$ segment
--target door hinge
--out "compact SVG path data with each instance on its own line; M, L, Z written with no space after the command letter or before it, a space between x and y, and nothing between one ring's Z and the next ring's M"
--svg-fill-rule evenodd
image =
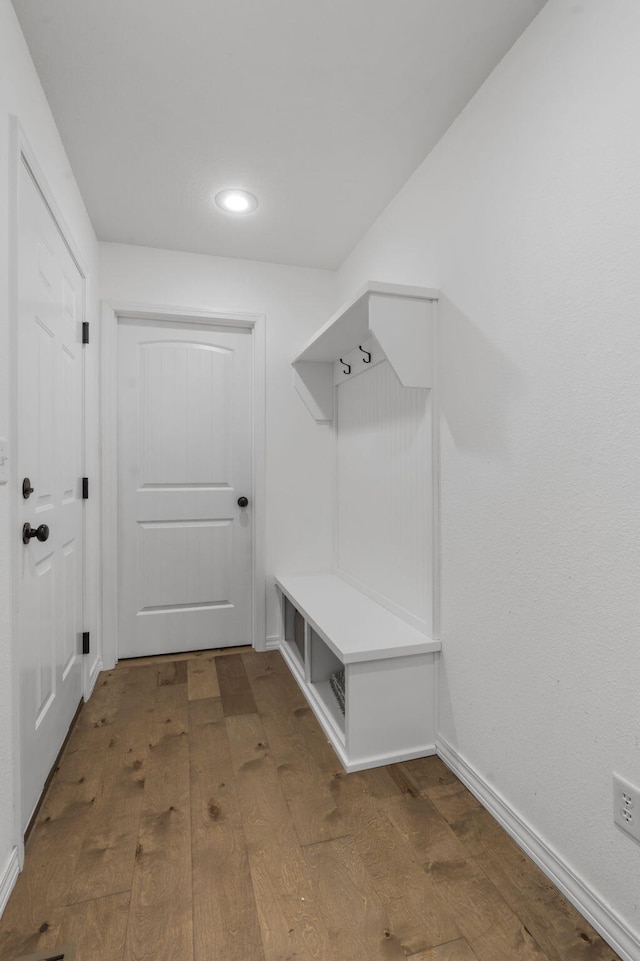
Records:
M82 637L82 651L83 655L90 653L90 632L83 632Z
M82 499L89 499L89 481L88 477L82 477Z
M89 322L85 320L82 324L82 344L89 344Z

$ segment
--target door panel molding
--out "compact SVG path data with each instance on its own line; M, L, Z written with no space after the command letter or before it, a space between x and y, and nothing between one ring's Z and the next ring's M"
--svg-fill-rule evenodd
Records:
M264 531L265 530L265 316L261 314L190 308L181 306L103 300L101 307L101 362L100 417L102 448L102 539L103 547L102 588L103 608L102 627L104 668L110 669L118 662L118 433L117 423L118 359L117 336L118 324L129 320L138 324L145 321L155 324L161 323L234 329L241 328L250 329L252 336L253 386L252 433L253 497L253 616L252 631L253 645L256 650L265 650L266 639L265 606L266 600Z
M11 456L9 483L9 507L10 531L17 532L20 525L22 503L19 493L19 478L20 434L18 421L19 371L18 336L19 301L18 277L19 263L20 179L22 168L26 170L54 223L60 237L81 278L78 306L83 318L87 315L87 292L89 273L83 257L18 118L10 116L9 200L8 222L9 334L9 432ZM15 855L20 871L24 862L24 844L22 818L22 796L23 770L26 760L22 756L21 725L22 714L20 673L21 663L19 646L22 635L18 575L22 554L18 534L12 539L9 590L13 655L12 659L13 735L12 749L14 761L14 809ZM95 562L97 547L95 542L87 544L86 519L83 511L82 531L85 565ZM82 693L88 698L97 674L85 660L82 669ZM89 588L83 575L80 600L85 612L98 610L98 597L88 597ZM84 418L82 443L83 451L82 458L86 461L89 438L87 431L89 426ZM83 388L83 408L86 403L86 382Z

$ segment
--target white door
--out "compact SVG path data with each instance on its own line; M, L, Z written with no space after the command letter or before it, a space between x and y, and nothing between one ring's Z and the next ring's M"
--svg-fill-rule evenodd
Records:
M27 826L81 698L83 546L82 476L83 462L83 360L82 355L83 279L24 162L20 164L18 210L18 441L17 460L20 484L20 527L26 524L36 530L45 524L49 531L46 541L33 537L20 546L18 638L20 673L21 777L21 817L23 829ZM29 478L33 492L22 496L22 478ZM21 529L13 534L21 540Z
M251 502L252 340L251 331L121 319L118 326L119 402L118 419L119 609L119 658L248 644L252 642L252 543ZM247 498L247 507L237 504L240 498Z

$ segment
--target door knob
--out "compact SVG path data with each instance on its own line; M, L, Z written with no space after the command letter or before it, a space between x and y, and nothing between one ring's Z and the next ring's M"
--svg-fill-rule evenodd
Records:
M237 502L238 506L242 508L247 507L249 502L247 497L246 496L242 496L238 498Z
M44 524L39 525L37 528L32 528L28 522L23 525L22 534L22 539L24 544L29 544L30 540L34 537L40 542L44 542L48 540L50 531L48 525Z

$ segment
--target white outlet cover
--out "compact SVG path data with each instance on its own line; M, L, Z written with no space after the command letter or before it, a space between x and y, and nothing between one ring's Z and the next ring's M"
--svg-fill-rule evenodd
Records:
M7 484L9 477L9 448L8 441L4 439L0 439L0 484Z
M614 772L613 777L613 810L615 823L627 833L640 842L640 788L632 785Z

